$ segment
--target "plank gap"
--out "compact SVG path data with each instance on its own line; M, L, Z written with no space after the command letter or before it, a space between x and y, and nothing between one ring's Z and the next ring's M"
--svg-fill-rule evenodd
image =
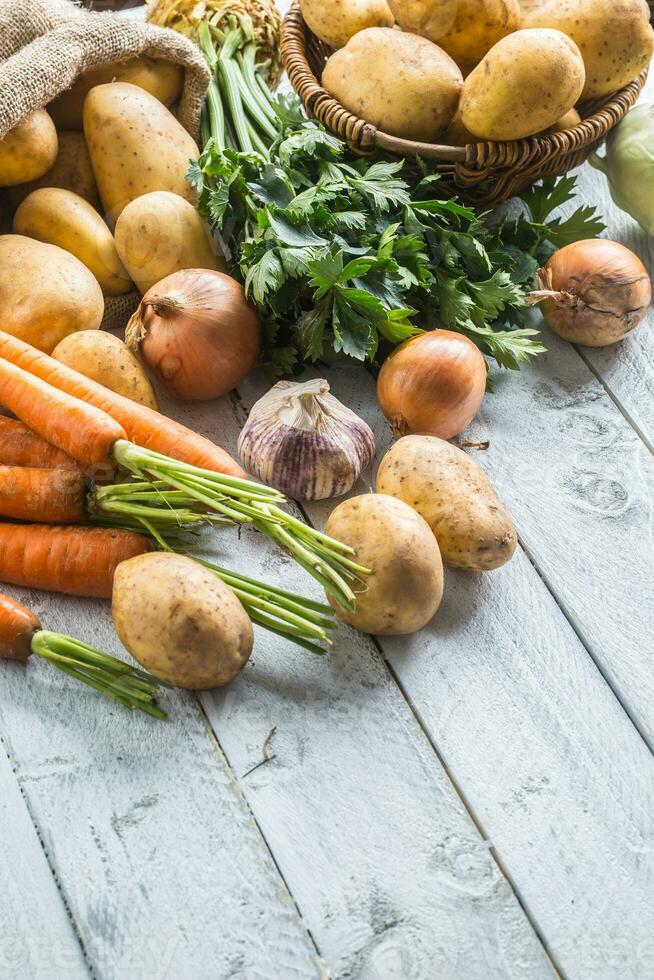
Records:
M0 733L0 744L8 760L15 778L18 789L38 841L55 884L67 917L79 946L91 980L100 980L92 964L78 923L75 917L60 878L45 842L38 822L33 812L18 773L18 764L4 736Z
M256 828L276 870L278 876L296 912L302 927L311 945L319 969L324 980L330 980L330 976L316 940L303 915L299 905L291 889L261 826L250 806L246 797L241 787L239 778L220 742L219 737L204 708L201 699L194 698L201 719L207 730L209 739L229 774L243 805Z
M615 392L610 385L592 363L579 345L574 345L574 348L579 356L601 386L609 398L652 455L654 455L654 445L636 421Z
M538 941L556 976L563 980L567 980L566 975L548 945L520 892L496 851L482 823L431 736L419 710L415 705L385 654L377 636L370 634L369 638L376 649L383 663L421 732L446 776L454 792L480 836L486 845L493 860L508 884L518 904ZM308 525L315 526L302 502L294 501Z
M577 623L573 615L559 597L545 574L542 570L526 545L518 535L519 546L536 572L572 630L615 699L636 731L650 753L654 756L654 745L623 699L616 686L601 664L594 652L592 643L587 640L581 628Z
M385 654L376 636L370 637L388 671L405 701L451 785L454 792L458 797L487 848L496 865L507 882L516 900L548 959L556 976L563 980L568 980L567 976L551 950L535 919L532 915L527 904L500 857L475 810L431 736L419 710L412 700Z

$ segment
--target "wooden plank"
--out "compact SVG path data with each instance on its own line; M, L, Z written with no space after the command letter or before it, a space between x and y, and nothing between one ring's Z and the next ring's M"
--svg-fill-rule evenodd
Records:
M445 601L432 625L414 637L381 638L381 646L412 705L483 828L556 960L568 977L587 978L640 977L650 964L652 920L637 900L626 902L623 876L616 880L615 868L622 868L632 896L638 894L645 903L654 879L654 863L647 845L654 806L654 761L525 555L520 552L511 564L491 575L468 575L447 570ZM390 433L375 405L373 383L358 367L340 367L329 373L333 392L374 426L381 452L390 443ZM324 525L331 502L307 505L311 518ZM257 383L243 392L249 405L263 385ZM490 401L502 418L503 390ZM371 474L364 474L357 490L362 493L372 484ZM474 458L489 459L496 455L493 429L491 450Z
M0 977L4 980L30 980L34 977L64 975L71 980L81 980L89 975L82 950L50 869L5 751L0 749L0 834L4 843L0 872Z
M328 659L309 654L259 631L253 661L228 688L201 699L231 766L241 777L242 789L330 973L336 977L393 977L460 976L470 980L552 977L551 965L509 886L453 788L448 777L369 639L342 629ZM243 529L238 537L228 530L220 535L220 560L250 574L320 597L319 587L289 559L256 533ZM233 452L240 425L224 403L198 405L186 410L194 425ZM262 758L262 745L273 726L277 728L270 749L276 759L245 777L245 773ZM184 418L184 407L177 404L177 414Z
M518 376L501 375L497 383L497 395L487 399L478 418L466 434L473 440L490 438L492 451L478 457L515 517L521 540L561 605L650 745L654 745L654 682L647 642L654 619L654 593L642 585L652 579L651 525L654 484L654 458L582 362L562 340L551 337L548 353Z
M43 844L95 974L105 980L139 976L216 978L226 976L316 978L323 974L312 943L229 770L191 696L178 692L165 695L172 719L166 723L125 711L42 663L30 662L25 670L3 670L0 704L1 732ZM12 590L35 610L50 629L71 632L104 648L118 652L107 604Z
M232 765L242 774L261 759L261 745L274 725L276 732L270 746L275 759L243 780L243 790L332 975L338 977L381 976L416 977L457 975L474 978L551 976L549 966L510 889L455 794L445 774L370 643L347 632L341 636L327 661L300 660L280 641L259 643L254 668L223 691L203 696L203 701ZM297 581L289 569L291 587Z
M636 330L620 344L601 349L580 347L579 353L602 380L614 398L652 446L654 445L654 345L651 340L654 327L654 307L651 307L646 317ZM652 276L654 272L654 255L651 238L630 215L623 211L613 202L605 176L587 164L576 170L578 182L578 199L596 206L608 229L603 236L624 244L639 256ZM654 72L650 72L644 91L640 99L640 103L650 103L654 98ZM547 346L551 332L544 327L544 341ZM574 203L563 209L562 213L567 213L574 208Z
M654 306L650 308L643 321L632 334L619 344L603 348L579 347L579 353L605 385L627 415L641 431L651 446L654 445L654 346L651 341L654 328ZM654 255L649 235L627 214L619 209L611 200L604 176L589 167L582 167L579 177L579 189L584 199L598 203L600 212L609 226L606 236L624 244L640 257L651 276L654 272ZM549 330L544 343L548 345Z
M491 450L476 457L489 474L516 521L521 540L562 607L650 746L654 746L654 681L647 642L654 619L654 592L641 584L651 581L654 569L651 533L654 492L654 460L647 448L570 345L551 334L548 353L519 372L495 372L495 394L489 395L465 436L473 441L491 439ZM372 396L372 382L355 366L341 366L335 387L347 404L357 405L380 434L388 431ZM262 385L248 394L250 404Z
M449 571L444 605L431 626L418 637L382 639L382 647L413 704L489 838L563 974L572 980L640 980L654 971L654 908L650 900L654 883L654 856L651 845L654 804L654 760L564 619L556 614L549 594L521 552L514 563L496 575L471 577Z

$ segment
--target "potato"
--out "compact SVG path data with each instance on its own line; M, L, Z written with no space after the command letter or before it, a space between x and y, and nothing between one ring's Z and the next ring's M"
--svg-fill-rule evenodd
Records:
M139 361L118 337L105 331L85 330L69 335L59 342L52 352L52 357L113 391L149 408L158 409L155 393Z
M443 559L448 565L472 571L487 571L499 568L511 559L517 544L517 535L513 523L481 467L461 449L437 437L413 435L399 439L381 461L376 480L377 493L390 495L408 504L420 514L431 528L438 542Z
M474 143L479 140L466 129L461 120L460 114L458 111L449 127L439 137L439 142L446 145L457 146L464 146L470 143Z
M568 35L579 47L585 65L586 77L581 99L589 100L610 94L626 85L648 66L654 52L654 33L649 21L649 8L645 0L541 0L523 7L521 26L527 28L555 28Z
M74 256L55 245L43 243L18 235L1 235L0 240L0 322L2 329L49 354L64 337L76 331L99 328L104 313L104 300L99 284L87 268Z
M163 190L178 194L192 203L196 196L186 177L191 159L198 159L199 150L191 137L165 106L150 94L131 84L118 82L94 87L89 93L84 105L84 130L96 180L107 219L112 228L124 207L131 201L149 192Z
M105 295L116 296L130 291L132 284L128 273L119 259L112 234L98 212L83 198L70 191L59 188L40 188L28 196L17 209L13 222L14 233L56 245L77 257L93 274L98 281Z
M148 92L164 105L171 106L181 95L184 74L182 66L146 55L140 55L123 61L107 63L84 74L70 88L55 99L48 108L58 130L79 130L83 129L83 111L84 101L88 93L93 87L115 81L130 83Z
M329 595L329 601L340 619L363 632L388 635L413 633L420 629L433 617L441 602L443 591L443 567L438 545L427 524L415 511L399 500L378 494L366 494L345 500L330 515L325 532L355 548L357 562L371 569L373 574L366 577L365 587L358 591L355 612L344 611Z
M518 29L520 22L520 8L518 0L458 0L456 16L452 27L438 39L438 43L457 63L465 75L471 71L491 48L502 38Z
M394 17L386 0L348 0L345 4L338 0L299 0L303 19L312 32L331 47L337 49L342 47L356 34L364 29L372 27L381 27L392 28L394 24Z
M206 689L224 686L238 674L249 658L253 644L253 631L251 621L234 593L214 574L192 559L171 553L147 553L121 563L115 573L112 601L112 615L117 634L126 648L144 668L161 680L186 689Z
M205 224L194 207L180 196L169 192L161 191L143 195L126 206L116 223L115 232L116 248L131 277L142 293L172 273L183 269L204 268L227 272L226 264Z
M578 111L574 107L559 119L550 127L546 130L546 134L561 132L574 127L581 122L581 117Z
M410 140L432 142L450 123L456 111L463 83L461 72L453 60L432 42L419 36L385 28L369 28L354 36L345 46L330 57L323 71L322 82L325 88L349 110L389 134Z
M452 28L456 16L459 0L388 0L390 8L398 23L403 29L423 36L436 42Z
M58 146L57 133L51 118L44 109L37 109L24 120L6 134L0 141L0 186L10 186L23 183L40 177L52 167L56 159Z
M69 190L85 199L97 210L101 205L86 142L83 133L71 131L58 132L58 150L56 159L52 167L41 177L35 180L13 186L7 192L13 211L33 191L43 187L55 187Z
M556 29L518 30L499 41L465 80L460 106L461 121L469 131L484 140L516 140L545 130L573 107L582 92L584 81L584 66L579 50L574 42Z
M403 28L421 35L435 42L455 60L465 74L474 68L493 45L504 36L518 29L520 21L520 6L518 0L389 0L392 11Z

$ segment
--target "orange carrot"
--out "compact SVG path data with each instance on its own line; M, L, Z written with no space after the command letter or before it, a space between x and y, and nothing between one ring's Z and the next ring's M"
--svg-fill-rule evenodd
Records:
M149 540L136 532L101 528L36 524L25 525L0 523L0 581L14 585L79 596L106 598L111 596L114 573L120 562L150 550Z
M49 469L45 468L0 466L0 517L39 523L74 524L83 522L87 516L85 505L86 499L86 479L78 467Z
M154 410L141 405L108 389L7 333L0 331L0 358L5 359L53 386L104 411L124 427L128 439L143 447L195 466L232 476L243 478L247 475L235 460L225 451L207 439Z
M105 463L110 459L112 447L116 441L127 438L121 425L105 412L54 387L8 360L0 357L0 403L12 412L25 424L39 435L73 457L78 462L85 464Z
M280 509L285 498L271 487L250 483L235 462L214 445L148 408L119 396L7 334L0 331L0 401L41 436L73 456L77 461L85 464L111 460L137 476L186 499L234 523L250 523L286 550L327 589L338 603L353 609L356 599L351 583L370 571L353 561L354 549L327 536Z
M68 468L76 466L75 461L61 450L53 446L28 428L21 421L0 416L0 465L7 466L20 466L46 468L64 467Z
M0 658L23 660L27 659L32 652L31 645L33 637L42 628L39 619L30 611L15 600L8 596L0 594Z

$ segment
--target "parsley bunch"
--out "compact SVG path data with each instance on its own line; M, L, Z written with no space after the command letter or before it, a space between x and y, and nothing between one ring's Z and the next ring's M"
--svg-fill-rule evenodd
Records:
M206 32L200 42L216 77L209 95L205 147L189 176L199 193L199 210L224 241L234 275L241 279L264 324L267 367L272 376L286 375L305 362L327 359L341 352L359 360L375 360L380 344L395 345L424 329L444 326L464 333L501 366L514 369L544 350L528 320L523 298L535 283L536 270L556 248L578 239L594 237L604 229L591 207L578 208L568 219L548 220L553 210L574 197L574 178L549 179L525 193L517 211L494 221L457 201L438 198L438 177L418 161L418 174L411 183L403 174L403 163L356 158L341 140L305 117L295 96L274 99L269 93L265 114L261 107L263 87L252 83L252 45L241 23L226 35ZM212 125L217 103L222 107L220 126Z

